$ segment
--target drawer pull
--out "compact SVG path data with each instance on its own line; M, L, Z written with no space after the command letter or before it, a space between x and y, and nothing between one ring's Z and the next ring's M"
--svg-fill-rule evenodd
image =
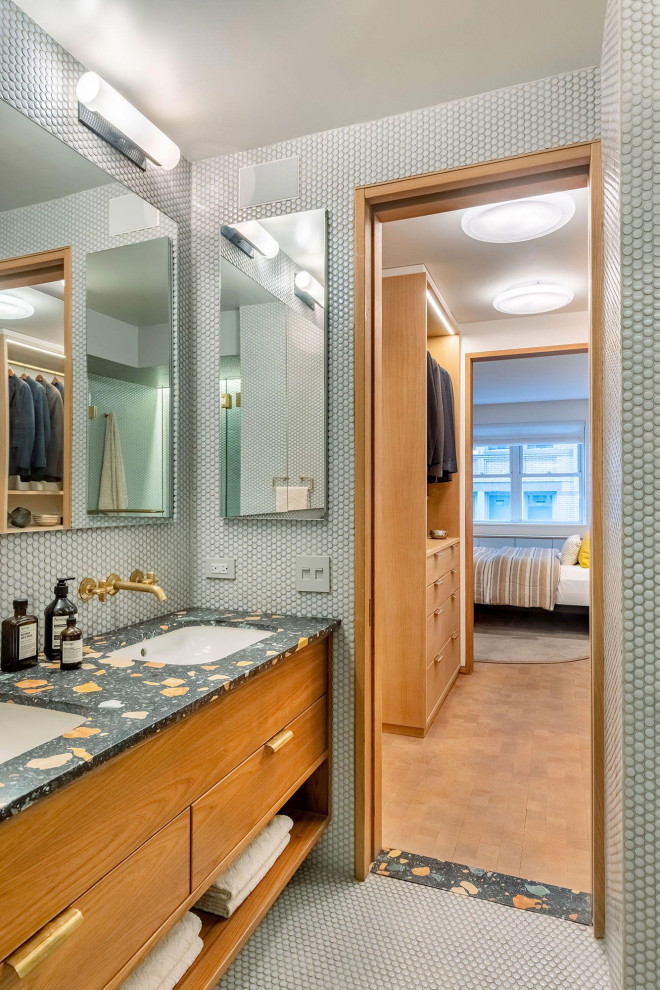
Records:
M446 553L447 549L446 547L445 549L437 551L434 554L435 557L439 557Z
M438 664L444 659L444 654L441 654L437 656L434 661L437 665Z
M436 609L435 608L434 615L438 616L442 614L444 608L440 607Z
M457 568L452 568L450 573L452 574L456 574L457 572Z
M444 578L440 578L434 582L434 585L437 587L441 586L444 582Z
M24 978L42 962L66 939L83 923L83 915L78 909L71 907L63 912L49 923L11 954L5 961L7 965L13 968L19 979Z
M294 732L290 729L285 729L270 739L265 745L267 749L274 753L278 752L279 750L294 738Z
M458 637L459 633L460 632L456 631L452 634L451 638L452 640L456 640Z
M458 594L458 591L455 591L451 596L450 595L451 599L455 599Z

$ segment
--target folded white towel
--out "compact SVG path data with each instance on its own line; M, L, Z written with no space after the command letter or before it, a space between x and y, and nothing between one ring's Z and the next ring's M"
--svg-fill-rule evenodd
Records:
M198 903L203 909L219 913L216 907L231 904L232 912L256 886L281 853L290 840L290 831L293 826L293 821L288 815L276 815L228 869L216 879L210 888ZM214 906L208 906L211 902Z
M310 509L310 488L307 486L289 486L287 490L287 506L289 511L296 510Z
M284 512L288 511L288 490L287 486L277 485L279 486L275 486L276 502L276 512Z
M186 971L203 948L203 943L199 935L201 928L201 919L192 912L187 912L130 975L122 985L120 990L171 990Z
M234 912L253 891L273 866L289 843L291 838L288 832L260 868L240 890L230 898L226 898L226 892L219 892L213 886L206 892L198 902L196 906L201 909L228 919Z

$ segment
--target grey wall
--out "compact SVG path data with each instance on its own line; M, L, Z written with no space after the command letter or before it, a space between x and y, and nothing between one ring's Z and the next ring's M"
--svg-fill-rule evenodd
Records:
M358 185L589 140L599 135L599 85L597 69L585 70L365 124L330 131L231 156L196 163L193 167L193 254L196 291L194 320L196 361L208 369L219 358L219 316L221 223L326 207L329 218L329 516L324 521L222 520L219 515L219 422L212 375L199 380L196 401L196 492L194 531L193 598L203 605L221 598L225 605L340 616L344 625L336 636L334 663L334 697L335 707L334 822L319 855L320 862L349 873L352 869L353 790L353 189ZM296 200L248 210L238 209L238 167L296 155L300 157L300 197ZM294 558L299 553L331 554L331 594L297 593L294 587ZM236 581L219 584L202 578L202 558L217 554L237 557Z
M190 297L190 227L191 167L185 159L170 173L151 168L144 174L78 122L75 84L85 69L9 0L0 0L0 98L24 113L178 222L179 251L178 290L184 305L180 306L179 385L182 442L179 447L177 468L180 480L175 521L116 528L0 537L0 615L11 612L11 598L18 589L27 593L32 606L40 612L52 596L53 576L60 574L102 577L114 571L127 576L134 567L156 569L168 594L168 602L159 605L151 596L120 594L109 602L81 604L79 621L86 634L100 632L189 604L190 597L189 540L190 447L185 438L190 436L190 321L187 301Z

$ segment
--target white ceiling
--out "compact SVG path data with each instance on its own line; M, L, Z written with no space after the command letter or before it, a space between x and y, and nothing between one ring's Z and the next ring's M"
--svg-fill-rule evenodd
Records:
M18 111L0 100L0 204L1 212L55 199L115 181L106 173Z
M62 299L52 294L45 286L42 290L37 286L12 289L10 294L22 298L35 308L32 316L18 320L0 320L0 329L9 330L13 333L27 335L34 338L41 338L45 344L51 343L63 345L64 339L64 304ZM33 363L44 360L43 356L25 349L14 352L20 354L24 360Z
M589 394L589 370L588 353L562 354L475 362L473 372L473 400L475 405L523 402L586 399Z
M478 241L465 234L460 225L464 211L454 211L383 224L383 268L390 268L424 264L427 268L459 324L516 318L497 311L492 304L494 295L513 284L541 279L568 283L576 293L573 302L558 312L582 311L588 309L588 197L586 188L569 192L577 205L572 220L562 228L546 236L523 242L504 244Z
M303 0L111 0L18 0L18 5L87 67L100 73L181 145L184 155L194 160L386 116L599 63L605 0L464 0L451 3L434 0L337 0L322 2Z
M86 260L87 284L87 308L132 325L142 327L166 324L170 319L170 244L168 238L163 237L88 254Z

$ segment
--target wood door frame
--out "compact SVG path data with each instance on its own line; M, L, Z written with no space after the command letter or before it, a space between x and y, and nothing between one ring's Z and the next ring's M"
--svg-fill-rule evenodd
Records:
M495 194L515 198L540 192L588 186L590 206L590 342L592 433L592 576L591 585L592 653L592 816L593 820L592 889L594 935L604 935L604 821L602 590L602 430L592 425L602 423L602 188L600 142L595 141L356 188L354 195L355 297L355 532L354 555L355 591L355 795L354 867L356 879L365 879L380 846L382 802L381 757L381 689L373 645L374 633L373 554L375 537L374 512L378 435L374 422L378 398L378 372L380 357L382 223L490 202Z

